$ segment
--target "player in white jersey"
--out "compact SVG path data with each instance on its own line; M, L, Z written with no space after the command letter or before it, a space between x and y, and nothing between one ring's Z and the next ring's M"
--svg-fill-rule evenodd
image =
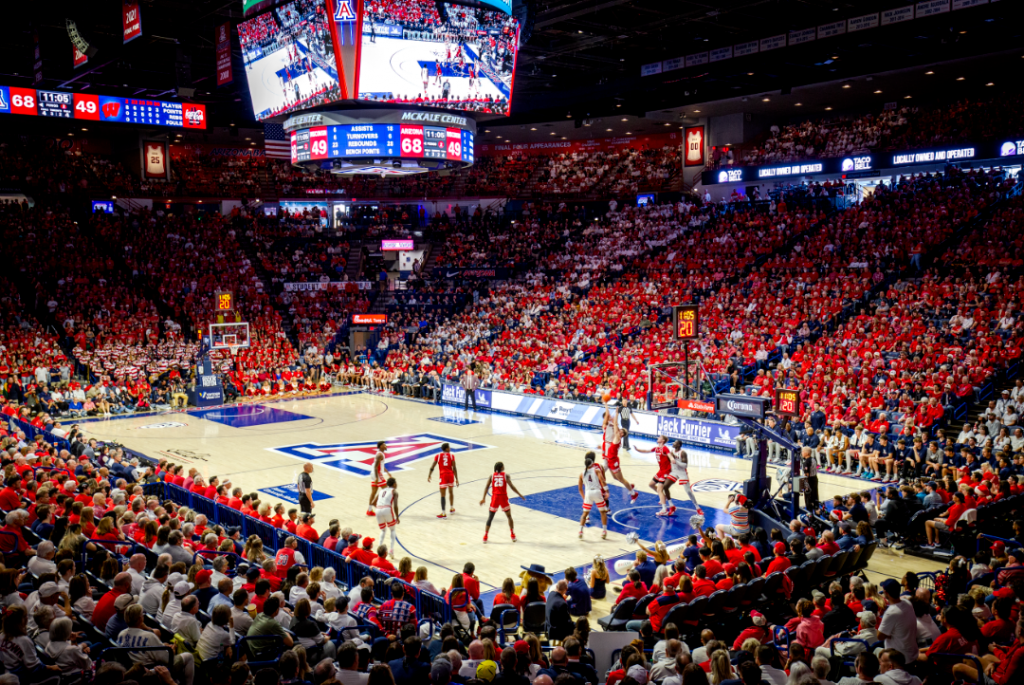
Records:
M688 457L686 453L682 448L682 441L676 440L673 444L669 452L671 463L671 470L666 479L667 483L677 484L683 489L696 509L698 515L704 516L704 512L697 502L691 488L688 473ZM675 513L676 508L673 504L670 508L670 513Z
M588 452L585 458L585 470L580 475L578 481L578 488L583 501L583 511L580 521L579 538L583 539L584 529L592 507L596 506L600 513L602 524L602 539L607 539L607 527L608 509L605 492L606 488L603 470L601 466L596 463L596 455L592 452Z
M386 486L386 480L391 476L384 465L385 456L387 451L386 442L382 441L377 444L377 449L371 471L371 493L368 506L367 516L374 516L377 503L378 491Z
M421 69L421 79L423 83L423 89L425 94L427 93L430 76L429 70L427 66L423 66Z
M390 543L388 547L391 557L395 558L395 528L400 522L398 511L398 496L396 490L397 482L393 477L387 479L385 485L377 494L377 501L375 513L378 524L381 531L381 543L386 533L390 535Z

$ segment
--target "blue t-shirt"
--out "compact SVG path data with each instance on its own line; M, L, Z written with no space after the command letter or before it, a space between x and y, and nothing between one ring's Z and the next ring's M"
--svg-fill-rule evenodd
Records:
M590 613L591 609L591 598L590 589L586 583L581 578L568 584L568 602L571 615L584 615Z
M686 570L691 573L701 562L699 551L700 547L693 545L684 548L683 553L686 564Z

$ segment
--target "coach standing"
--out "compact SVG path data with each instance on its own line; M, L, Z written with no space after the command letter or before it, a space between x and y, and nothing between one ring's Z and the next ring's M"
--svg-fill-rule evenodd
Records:
M473 409L476 412L477 406L475 395L475 391L479 386L479 379L475 375L471 369L467 369L462 380L461 385L465 391L464 406L467 411L469 408L470 401L472 401Z
M313 506L313 495L311 474L313 471L313 464L307 463L303 466L303 470L299 475L297 482L297 486L300 510L305 513L311 513Z

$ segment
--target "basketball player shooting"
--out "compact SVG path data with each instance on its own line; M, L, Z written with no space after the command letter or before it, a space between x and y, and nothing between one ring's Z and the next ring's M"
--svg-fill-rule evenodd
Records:
M603 471L600 465L596 463L594 452L587 452L585 459L585 469L580 475L578 481L578 489L583 501L583 511L580 521L579 539L583 538L584 532L592 507L596 506L600 514L602 525L602 540L607 538L608 505L605 496L605 481Z
M386 482L391 475L384 465L384 461L387 450L386 442L382 441L377 444L377 451L375 455L371 473L371 492L367 512L367 516L374 516L376 513L375 507L377 506L378 491L386 486Z
M486 501L488 491L493 489L483 542L487 543L490 528L496 512L500 509L505 513L508 520L512 542L517 540L514 531L514 525L507 493L507 488L511 488L521 499L525 500L525 496L520 493L512 483L508 475L504 473L504 467L502 462L497 462L494 466L494 471L491 479L488 479L483 496L479 503L481 507Z
M648 486L657 493L661 506L657 516L673 516L676 508L671 503L670 483L667 479L672 470L672 462L670 454L670 449L667 444L667 437L658 435L656 446L650 450L637 447L637 451L644 453L653 453L657 456L659 470Z
M427 483L430 483L435 467L439 467L440 477L441 513L436 517L443 519L448 517L445 511L446 503L446 490L451 503L450 513L455 514L454 501L454 488L458 487L459 483L455 458L450 450L450 446L447 442L441 445L441 453L436 455L428 473Z
M624 477L621 471L621 466L618 454L624 434L625 432L613 425L609 427L612 434L612 440L604 444L604 456L607 466L613 477L617 480L629 491L631 503L636 501L639 495L635 488L634 484L628 482Z

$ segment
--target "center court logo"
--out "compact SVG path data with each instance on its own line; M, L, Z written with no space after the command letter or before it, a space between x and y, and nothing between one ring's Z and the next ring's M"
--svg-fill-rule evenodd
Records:
M724 479L706 479L693 483L692 488L693 492L735 492L742 489L742 484L735 481Z
M267 448L272 452L304 461L310 461L316 465L338 470L361 477L370 477L378 440L370 441L332 444L306 443ZM485 449L492 449L492 446L460 440L434 434L416 434L383 439L389 444L384 463L389 471L406 471L410 463L425 459L429 459L439 453L442 444L448 442L453 453L457 454Z
M137 427L138 430L151 429L178 428L187 426L189 424L178 422L164 422L162 423L149 424Z

